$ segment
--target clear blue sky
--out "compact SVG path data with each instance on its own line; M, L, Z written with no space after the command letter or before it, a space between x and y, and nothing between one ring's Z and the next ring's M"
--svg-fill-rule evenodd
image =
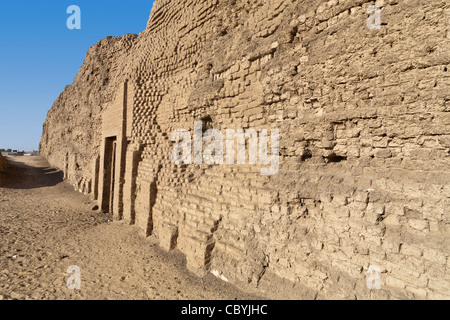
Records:
M119 36L129 33L139 33L145 29L153 2L148 0L74 0L70 1L60 0L49 0L35 1L28 0L24 1L2 1L0 8L0 147L24 150L37 150L42 132L42 126L48 111L65 86L71 84L84 60L88 48L107 36ZM70 15L65 12L70 5L78 5L81 10L81 30L68 30L66 22Z

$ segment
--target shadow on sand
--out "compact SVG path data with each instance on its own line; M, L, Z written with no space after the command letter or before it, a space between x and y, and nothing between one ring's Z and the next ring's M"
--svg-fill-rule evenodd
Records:
M20 161L22 157L16 161L15 157L7 157L7 166L6 170L0 173L0 188L23 189L30 189L54 186L63 181L63 172L54 168L48 167L30 166Z

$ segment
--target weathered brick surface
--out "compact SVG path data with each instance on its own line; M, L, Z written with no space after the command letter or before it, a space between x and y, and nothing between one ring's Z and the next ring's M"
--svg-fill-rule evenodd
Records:
M5 169L6 165L6 161L0 152L0 171L3 171Z
M366 28L367 8L373 2L364 0L298 1L219 0L181 1L157 0L145 30L139 35L105 39L90 49L73 85L67 87L50 111L45 124L40 151L53 164L65 170L66 176L80 191L103 194L105 138L117 137L113 210L115 217L133 223L146 235L156 236L167 250L177 248L186 254L189 269L201 275L208 272L244 287L254 287L280 298L416 298L450 298L450 199L450 90L450 35L449 31L450 5L444 1L377 1L383 23L379 31ZM260 165L173 165L170 157L174 144L170 140L172 132L179 127L193 132L194 121L202 119L219 130L246 128L280 129L280 172L275 176L260 176ZM367 270L372 264L381 268L381 290L369 290L366 285Z

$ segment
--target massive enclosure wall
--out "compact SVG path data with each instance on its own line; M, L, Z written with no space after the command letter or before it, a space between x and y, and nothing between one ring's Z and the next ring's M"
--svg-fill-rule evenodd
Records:
M121 80L124 76L123 70L127 68L123 65L137 36L132 34L128 34L122 37L107 37L89 49L83 64L74 80L73 84L65 88L48 113L46 121L43 126L43 132L40 145L40 154L46 157L52 165L64 170L65 178L69 179L78 190L87 193L92 192L94 182L90 170L93 159L99 158L99 149L101 142L101 113L108 108L108 104L112 102Z
M0 152L0 171L3 171L5 169L6 165L6 161Z
M67 178L81 190L94 195L103 210L136 226L144 235L156 237L167 250L178 249L186 255L188 268L201 276L208 272L245 288L255 288L277 298L450 298L450 72L450 4L444 1L376 1L381 10L381 29L369 29L367 9L374 2L361 0L301 1L216 0L176 1L156 0L146 30L139 35L103 40L91 49L73 85L66 88L49 113L44 129L40 150L53 164L65 170ZM278 174L261 176L261 165L192 164L176 166L170 158L174 147L171 137L176 128L194 133L194 121L202 121L203 128L230 129L278 129L280 138L280 161ZM370 290L367 285L367 270L380 270L380 289Z

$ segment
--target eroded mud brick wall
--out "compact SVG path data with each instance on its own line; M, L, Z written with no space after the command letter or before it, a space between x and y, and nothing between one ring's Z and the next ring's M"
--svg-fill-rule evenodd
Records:
M5 169L6 165L6 161L0 152L0 171L6 170Z
M140 34L106 39L90 49L78 76L55 103L45 123L40 151L53 164L64 170L68 179L79 189L98 198L103 211L113 211L114 217L136 225L143 234L156 237L164 249L180 249L186 256L189 269L201 276L207 272L246 288L255 288L277 298L450 298L450 115L450 26L450 4L445 1L376 1L381 10L381 29L367 28L367 9L374 2L361 0L303 1L202 0L192 1L172 1L156 0L146 30ZM193 133L194 121L203 121L205 128L228 129L280 129L280 165L278 174L267 176L260 175L261 165L176 165L170 160L174 144L170 138L175 129L185 129ZM381 290L369 290L366 282L370 265L381 269Z
M50 163L64 171L65 176L74 186L78 190L85 193L93 192L96 181L96 177L94 165L99 163L102 128L102 114L108 110L120 88L124 74L126 59L130 52L133 42L137 36L132 34L128 34L122 37L109 37L102 40L88 50L83 64L74 80L73 84L65 88L48 113L46 121L43 126L43 132L40 145L40 154L46 157Z

